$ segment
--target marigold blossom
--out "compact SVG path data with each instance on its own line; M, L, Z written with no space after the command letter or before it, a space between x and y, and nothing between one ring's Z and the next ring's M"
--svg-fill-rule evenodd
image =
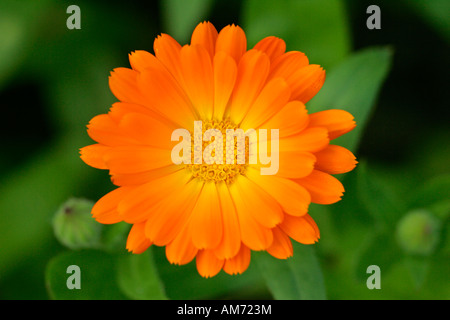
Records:
M202 22L194 29L190 45L182 46L168 34L159 35L154 42L154 55L146 51L134 51L129 56L131 68L115 68L109 79L110 88L119 101L113 104L108 114L97 115L88 124L88 135L98 143L80 149L82 161L95 168L109 170L113 184L119 187L99 199L91 211L93 216L99 223L112 224L124 221L132 225L125 248L134 253L143 253L150 245L164 246L168 262L181 265L189 263L195 258L198 273L205 277L211 277L223 270L230 275L244 272L250 264L251 251L266 251L275 258L285 259L293 255L291 239L304 244L312 244L319 240L319 228L307 211L310 203L331 204L340 200L344 191L341 182L331 175L351 171L357 163L353 154L343 147L331 144L332 140L352 130L355 126L352 115L345 111L335 109L309 114L305 105L321 88L325 80L325 72L320 66L310 63L304 53L296 51L286 52L285 41L276 37L266 37L248 50L245 32L239 26L229 25L218 32L210 22ZM214 129L224 134L227 129L276 129L278 133L278 152L279 166L275 175L262 175L260 170L264 163L249 163L248 140L246 146L246 162L229 164L224 161L220 163L173 163L171 153L178 141L171 141L172 132L181 128L194 132L194 121L202 121L203 130ZM202 152L211 142L202 141ZM267 138L269 146L274 142ZM238 153L236 145L234 158Z

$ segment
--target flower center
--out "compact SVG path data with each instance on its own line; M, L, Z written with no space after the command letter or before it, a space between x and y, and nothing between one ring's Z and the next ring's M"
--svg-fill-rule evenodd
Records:
M245 163L240 163L238 155L242 153L241 146L235 138L235 136L227 135L227 129L235 130L240 127L232 123L228 118L221 121L213 120L203 121L202 134L194 137L191 141L191 164L184 165L192 174L193 178L197 178L207 182L224 182L228 184L233 183L240 174L244 174L248 164L249 155L248 140L245 140L244 149L245 159ZM204 139L209 137L207 131L211 129L216 129L216 133L220 132L223 141L222 146L215 141L216 136L213 135L210 139ZM206 147L212 152L205 157L210 158L214 158L217 160L210 164L206 163L204 154ZM202 145L202 150L195 150L194 146ZM222 158L222 163L217 163L218 158ZM216 152L223 152L216 157ZM210 148L214 144L215 148ZM234 160L230 164L230 159ZM221 146L222 150L218 150ZM191 137L193 136L191 132Z

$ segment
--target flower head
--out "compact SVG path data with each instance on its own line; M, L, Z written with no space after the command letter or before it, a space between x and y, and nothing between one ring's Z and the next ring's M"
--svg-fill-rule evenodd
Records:
M249 266L251 250L264 250L276 258L284 259L293 255L291 239L306 244L312 244L319 240L319 229L308 212L309 203L329 204L339 201L344 191L342 184L332 175L351 171L357 163L349 150L329 142L356 127L352 116L344 110L331 110L308 114L305 104L319 91L325 81L325 72L320 66L311 64L302 52L295 51L285 52L285 41L275 37L266 37L248 50L245 33L239 26L229 25L218 32L210 22L203 22L194 29L190 45L182 46L166 33L154 39L154 55L145 51L135 51L129 55L131 68L117 68L111 74L109 81L112 92L118 99L108 113L93 117L88 126L88 135L98 143L81 149L81 158L92 167L109 170L112 181L118 188L102 197L92 209L93 216L99 223L110 224L124 221L133 225L128 237L127 250L140 254L152 245L165 246L167 259L173 264L187 264L195 258L198 272L205 277L215 276L221 269L230 274L242 273Z

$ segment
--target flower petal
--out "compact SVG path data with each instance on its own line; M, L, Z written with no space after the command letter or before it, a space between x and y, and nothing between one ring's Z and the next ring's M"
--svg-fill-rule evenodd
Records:
M286 45L285 41L279 38L273 36L269 36L259 41L253 48L262 51L267 54L271 61L273 61L284 53L286 49Z
M180 56L181 46L174 38L167 34L162 34L156 38L153 46L155 54L158 60L160 60L173 76L181 83L181 67Z
M198 249L211 249L217 247L222 240L223 232L222 216L219 199L216 187L214 181L205 183L195 206L193 210L190 221L190 230L192 238L192 241Z
M269 119L286 105L289 100L290 94L290 89L286 82L281 78L275 78L264 87L261 92L252 105L241 124L240 127L245 129L250 128L257 128Z
M315 153L317 160L315 167L319 170L331 174L339 174L348 172L354 169L357 163L356 159L352 152L345 148L337 145L330 145L321 151Z
M274 59L271 65L271 69L269 79L272 79L277 77L281 77L285 79L289 78L294 72L304 67L309 65L309 60L303 52L295 51L290 51L283 54Z
M299 179L294 180L307 189L311 195L311 202L319 204L331 204L336 202L340 200L344 192L344 188L342 184L339 180L332 176L328 174L318 170L314 170L309 176Z
M282 108L274 115L265 122L257 127L254 128L279 129L279 137L281 138L290 136L301 132L308 125L309 119L305 105L299 101L291 101Z
M268 253L276 258L281 259L287 259L293 255L293 249L291 241L288 235L278 227L272 228L274 239L272 244L267 250Z
M215 255L220 259L227 259L235 256L239 251L241 246L241 242L239 222L235 207L227 186L225 183L218 183L216 185L219 196L221 211L222 211L223 229L223 236L221 242L214 250Z
M146 239L144 231L145 223L145 222L142 223L134 224L131 229L128 236L126 244L126 249L130 252L137 254L143 253L145 251L152 245L151 241L147 238Z
M172 164L171 155L171 150L166 149L162 149L144 146L118 146L111 149L104 153L103 159L113 175L116 173L123 174L143 172L167 166Z
M317 226L313 219L307 214L300 217L296 217L287 215L279 227L284 232L290 237L296 241L303 244L312 244L318 241L320 237L319 231Z
M310 114L310 118L309 127L323 127L327 129L330 140L332 140L350 131L356 127L356 123L353 121L354 117L348 112L343 110L335 109L331 109Z
M232 122L239 124L242 120L251 106L258 96L265 85L270 65L269 58L263 52L252 49L244 54L238 65L237 77L234 91L231 98L230 115Z
M224 265L223 264L223 269L226 273L231 275L243 273L248 267L250 263L251 257L251 252L249 248L243 244L242 244L238 253L233 257L229 259L226 259Z
M111 224L123 221L123 219L120 215L117 209L120 202L132 189L128 187L120 187L108 193L98 200L93 207L91 211L93 217L99 222L105 224Z
M214 67L214 118L218 120L222 120L233 90L236 81L237 73L237 65L234 59L224 52L218 52L214 57L213 63Z
M157 213L149 216L146 224L145 231L146 236L153 241L155 245L162 246L166 245L171 242L187 223L193 212L193 209L201 192L202 184L201 182L194 180L184 184L180 182L178 185L171 190L171 194L175 194L178 196L174 197L168 195L162 200L156 209Z
M298 178L302 178L310 174L314 168L316 158L313 154L309 152L299 151L288 151L284 152L279 152L279 168L276 176L280 177L293 179Z
M138 85L144 94L152 103L151 109L155 112L167 118L171 119L181 127L189 130L193 128L193 122L195 121L196 117L193 107L188 97L180 85L176 81L167 71L152 68L148 68L141 72L137 80Z
M109 79L109 85L112 92L120 101L125 102L135 103L141 105L146 105L148 101L145 98L139 89L137 82L138 72L134 70L126 68L115 68L111 73Z
M192 45L190 46L184 46L181 50L180 56L181 64L181 71L183 78L184 87L194 107L197 111L201 119L212 119L214 96L214 91L213 68L211 60L207 50L203 47L199 45Z
M285 80L291 85L292 93L292 99L298 100L306 103L313 97L317 94L323 85L325 80L325 71L318 65L309 65L296 71L288 78Z
M218 259L215 255L212 250L200 250L197 254L196 259L196 263L197 269L200 275L206 278L212 277L219 273L222 268L224 263L224 259Z
M219 32L216 43L216 53L222 51L226 53L230 56L238 63L241 58L247 50L247 41L245 33L240 27L233 24L225 27Z
M313 128L308 128L304 130L298 134L284 138L279 139L279 152L294 151L298 151L317 152L325 148L329 143L327 130L319 127Z
M211 59L214 57L215 53L216 41L218 36L218 32L212 23L208 22L203 22L199 24L195 28L191 37L191 45L200 45L204 47L210 55Z
M106 146L99 144L94 144L81 148L80 151L80 156L83 161L90 166L99 169L108 169L108 168L103 159L104 154L109 151L111 147Z
M169 262L173 264L183 265L188 263L192 261L197 254L198 250L192 243L188 225L186 225L176 237L175 237L173 241L166 246L166 256Z
M306 189L305 189L291 180L282 178L275 176L262 175L256 170L252 168L247 170L246 174L249 179L264 190L272 197L276 200L283 210L285 212L292 215L298 216L306 214L311 200L310 196ZM259 215L263 215L265 211L261 211L255 208L255 212ZM277 221L281 222L282 220Z

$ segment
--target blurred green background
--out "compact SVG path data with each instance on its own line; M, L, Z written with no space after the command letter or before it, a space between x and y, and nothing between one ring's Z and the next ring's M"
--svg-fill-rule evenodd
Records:
M397 1L333 0L216 0L107 1L1 0L0 5L0 102L3 123L0 129L2 152L0 165L0 299L71 299L168 298L173 299L268 298L303 298L354 299L450 299L450 244L449 240L450 180L449 172L450 148L448 93L449 79L450 3L445 0L401 0ZM159 33L169 33L182 44L187 43L195 25L204 20L210 20L218 30L231 23L239 24L247 34L249 48L264 36L275 35L284 39L289 50L304 51L312 63L321 64L327 71L327 80L323 90L309 103L311 111L333 108L347 108L357 117L358 131L343 143L354 151L360 163L356 169L341 178L347 190L343 200L331 206L312 206L311 211L321 230L321 241L303 255L300 247L285 276L301 280L303 276L296 274L303 263L317 270L317 281L311 287L324 287L324 293L313 294L300 292L310 284L299 281L299 293L292 293L283 286L283 279L271 281L266 257L254 259L246 273L232 278L222 272L212 279L202 279L195 270L195 263L180 267L170 265L165 259L163 248L155 248L133 261L124 253L123 226L103 228L102 239L108 239L108 250L70 250L56 238L52 228L53 215L68 198L75 197L96 200L113 188L106 172L88 167L79 159L78 148L92 143L86 133L86 125L93 116L106 112L115 100L108 87L109 72L115 67L128 67L128 53L139 49L153 52L153 40ZM75 294L65 288L66 265L85 262L92 271L82 281L85 291ZM74 3L81 8L81 30L68 30L66 8ZM366 8L374 3L381 8L381 30L368 30ZM379 265L381 272L381 289L369 290L366 285L368 265ZM133 275L126 279L116 273ZM118 287L109 280L117 278Z

